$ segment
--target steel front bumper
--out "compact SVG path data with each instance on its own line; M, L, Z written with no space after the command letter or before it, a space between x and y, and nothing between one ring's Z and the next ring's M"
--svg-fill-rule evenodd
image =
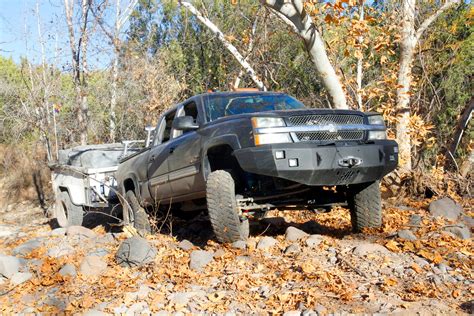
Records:
M382 140L367 144L352 144L348 143L334 144L322 146L314 143L294 143L266 145L236 150L234 153L242 169L248 172L263 175L282 178L308 185L322 185L327 186L352 184L368 182L378 180L396 168L398 163L398 146L395 141L387 140ZM298 166L290 166L290 162L295 163L295 158Z

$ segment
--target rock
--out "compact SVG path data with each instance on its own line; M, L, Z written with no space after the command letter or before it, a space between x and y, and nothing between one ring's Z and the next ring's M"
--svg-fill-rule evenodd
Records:
M467 227L472 228L474 227L474 218L470 216L466 215L463 215L461 218L461 220L465 223Z
M444 230L453 234L457 237L464 240L471 238L471 234L470 230L467 226L463 224L458 224L460 225L445 227Z
M96 256L88 256L83 259L83 260L80 265L79 271L84 275L87 276L98 276L102 274L107 268L107 263L103 261L100 257Z
M7 237L8 237L16 233L17 232L10 227L6 225L0 225L0 238Z
M448 270L449 267L445 264L443 263L439 263L441 264L437 264L439 265L437 266L440 271L442 274L446 274Z
M218 249L218 251L217 249L213 255L214 258L224 257L223 256L227 253L222 249Z
M1 275L7 278L11 278L14 274L18 272L21 266L20 260L17 258L13 256L0 255L0 275Z
M276 245L278 242L277 240L271 237L266 236L259 240L259 241L256 248L264 250L272 247Z
M390 252L388 249L381 245L373 243L364 243L355 247L353 251L354 254L360 256L365 256L365 255L373 253L390 254Z
M181 241L178 245L179 248L185 251L187 251L191 250L194 246L195 245L191 242L185 239Z
M409 221L409 225L414 226L420 226L422 219L421 215L417 214L412 214L410 217Z
M189 301L195 294L192 292L177 292L171 294L167 297L170 303L177 305L186 306L189 302Z
M421 267L422 268L423 268L428 265L429 265L429 262L424 259L417 256L415 256L414 259L415 263Z
M287 228L285 235L286 240L292 242L298 241L299 240L310 235L307 233L297 228L291 226Z
M149 244L146 239L136 236L134 236L122 242L116 254L116 260L118 264L124 267L135 267L144 265L153 261L156 255L156 249Z
M461 206L451 199L447 197L431 202L429 206L429 210L431 215L435 217L444 217L451 220L456 220L459 216L463 210Z
M397 234L399 238L412 241L417 240L417 238L411 230L400 230Z
M306 310L304 311L303 311L301 315L304 316L317 316L318 314L313 310Z
M200 271L208 264L213 260L213 253L208 251L200 250L195 250L191 252L189 265L191 269L195 270Z
M301 311L293 310L295 311L288 311L283 314L283 316L301 316Z
M247 243L245 241L239 240L232 243L232 248L238 249L242 249L243 250L247 248Z
M87 238L93 238L97 236L97 234L93 231L92 230L82 226L68 226L66 234L69 236L83 236Z
M142 300L147 298L149 294L152 290L149 286L144 285L140 285L139 290L136 292L137 296L138 299Z
M33 251L34 250L38 248L42 245L42 241L38 239L32 239L18 246L13 249L12 254L16 256L17 255L23 256L27 255Z
M66 264L59 270L59 274L62 276L68 276L75 277L77 274L75 266L71 264Z
M284 253L287 254L292 254L301 252L301 250L299 246L300 245L294 244L289 245L285 250Z
M54 237L57 236L64 236L66 234L67 230L66 228L61 227L59 228L53 229L50 233L49 235Z
M57 246L50 248L47 252L47 256L55 258L57 258L68 255L72 254L76 251L74 249L71 245L64 243L62 243Z
M311 248L315 248L316 247L324 240L323 236L315 234L314 235L310 235L306 240L306 245Z
M101 257L105 256L110 252L106 249L102 248L97 248L99 249L96 249L90 252L88 255L93 256L97 256Z
M23 273L21 272L17 272L12 275L10 279L10 283L14 286L21 284L29 280L33 277L32 273L28 272Z

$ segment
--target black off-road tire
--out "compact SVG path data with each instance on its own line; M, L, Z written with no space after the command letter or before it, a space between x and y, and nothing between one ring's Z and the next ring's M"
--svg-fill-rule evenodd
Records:
M241 240L247 240L249 233L249 222L247 218L242 218L238 213L236 199L234 180L228 171L218 170L213 172L208 176L206 192L209 217L215 234L219 242L225 243L229 243Z
M350 186L349 191L348 202L351 216L352 228L354 232L359 232L364 228L376 228L382 226L382 214L381 199L380 184L378 180L374 182L359 184Z
M147 214L145 210L140 204L133 190L131 190L126 192L126 205L123 206L123 212L124 220L126 224L130 224L132 226L138 231L140 235L144 235L152 233L150 222Z
M54 209L54 213L53 217L57 220L59 227L77 226L81 226L83 222L84 214L83 207L73 204L68 192L66 191L60 191L57 195L56 203Z

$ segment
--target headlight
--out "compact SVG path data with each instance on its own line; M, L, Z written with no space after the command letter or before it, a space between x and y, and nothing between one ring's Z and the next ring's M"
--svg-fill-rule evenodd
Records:
M274 133L272 134L259 134L255 135L255 144L258 145L270 144L279 143L290 143L293 141L292 140L289 133Z
M382 115L374 115L372 116L368 116L368 123L371 125L385 125L385 123Z
M387 138L386 131L369 131L368 134L368 139L371 140L383 140Z
M286 126L285 122L284 122L283 118L271 117L256 117L252 118L252 126L255 128L260 128L277 127L281 127Z

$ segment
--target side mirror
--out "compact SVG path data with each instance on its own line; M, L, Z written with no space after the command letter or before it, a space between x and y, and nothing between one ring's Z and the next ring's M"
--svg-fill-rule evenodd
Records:
M172 124L172 127L177 130L187 131L191 130L195 130L199 128L199 125L196 124L193 117L191 116L181 116L183 117L179 117L175 118Z

